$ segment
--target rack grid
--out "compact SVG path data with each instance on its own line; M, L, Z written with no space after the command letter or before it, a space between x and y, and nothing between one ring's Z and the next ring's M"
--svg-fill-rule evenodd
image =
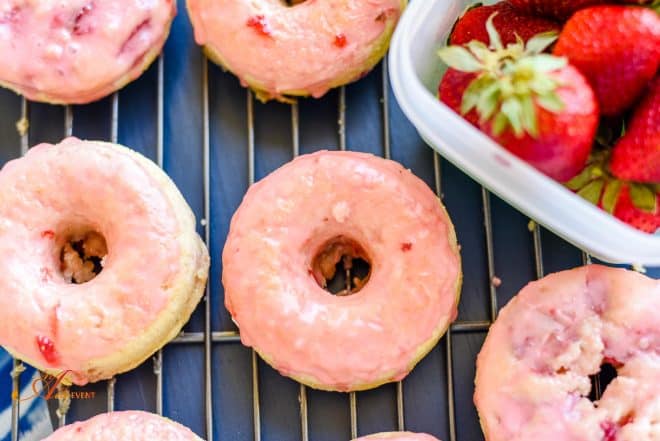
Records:
M152 88L155 82L155 117L143 114L143 119L155 118L155 151L150 155L160 167L165 167L168 149L201 149L201 198L197 194L195 210L200 222L200 233L211 250L213 267L218 267L222 240L211 235L222 230L213 214L214 194L228 189L211 187L218 154L214 156L213 124L227 116L218 112L217 99L229 96L227 107L245 111L243 145L232 145L236 150L247 149L247 186L259 178L257 163L259 158L256 125L257 104L252 93L240 88L235 80L208 62L192 44L183 2L179 2L180 13L165 51L146 75L133 86L114 94L100 106L109 108L109 141L122 141L120 134L120 99L139 88ZM265 367L254 351L249 351L249 391L242 391L251 401L251 433L232 428L232 416L223 415L217 404L216 387L222 390L237 379L221 376L215 371L214 352L241 343L237 329L216 330L222 302L216 270L212 270L203 300L193 318L197 325L183 332L152 358L150 368L141 367L130 382L144 388L152 387L154 399L124 399L127 404L119 408L142 407L187 423L207 440L279 439L283 440L338 439L337 434L319 432L314 435L310 414L310 391L303 385L296 385L298 427L263 421L263 407L273 408L273 395L264 395L260 382ZM437 409L438 418L447 422L434 433L450 441L473 441L480 434L474 413L466 415L464 404L458 411L457 396L463 404L471 400L472 389L465 390L456 384L457 358L464 359L460 365L474 363L474 354L456 353L456 336L476 334L483 335L495 319L502 301L497 284L497 268L503 264L496 259L493 218L493 197L484 187L477 187L479 219L468 219L451 215L457 225L464 222L481 224L484 256L475 259L477 251L463 249L465 278L484 258L486 282L479 284L487 304L485 317L463 311L436 349L444 360L443 378L422 378L421 384L445 383L444 408ZM301 142L301 119L323 112L329 125L335 125L336 146L340 151L349 149L347 120L348 94L355 86L346 86L318 101L308 100L288 105L290 128L268 123L269 130L290 131L290 160L312 146ZM166 59L183 55L187 58L172 63L190 67L202 86L197 97L178 97L177 102L197 107L201 117L199 145L174 146L167 136L180 128L173 124L186 109L171 109L167 100ZM393 136L398 131L411 133L393 99L389 85L386 59L363 82L370 91L358 90L360 107L369 100L378 99L377 107L372 102L364 120L379 119L380 153L384 158L392 158ZM186 373L203 379L202 395L196 403L166 406L176 398L165 391L175 376L168 374L168 359L163 354L179 347L201 348L203 356L195 371ZM590 256L582 252L578 263L575 250L537 225L531 225L531 263L534 277L539 278L545 274L543 245L546 240L560 257L560 267L592 262ZM91 414L118 409L116 395L124 380L123 375L103 383L105 398L104 403L71 403L72 411L67 413L68 403L51 404L59 426ZM385 416L382 430L421 430L438 425L430 421L416 421L413 428L407 421L421 403L405 394L405 380L395 383L392 395L394 414ZM433 173L426 178L442 199L445 180L443 170L449 169L453 179L460 174L417 140L414 158L425 157ZM367 434L360 427L359 401L363 393L349 393L348 398L348 433L341 433L344 438ZM19 441L20 401L12 400L11 441ZM63 112L64 119L63 136L75 135L74 107L66 106ZM31 103L20 99L20 118L32 121L37 116L30 111ZM498 218L501 223L516 212L498 199ZM15 360L11 388L19 391L21 361ZM20 135L20 151L23 155L31 144L30 131ZM343 394L313 392L326 395L323 401L344 402ZM269 104L280 115L288 109L284 104ZM369 131L368 136L376 136L360 122L355 131ZM594 390L600 394L600 380L594 377ZM221 223L226 224L232 212L224 212ZM201 408L202 418L190 417L195 410ZM97 105L92 111L93 115L105 113ZM5 103L8 92L1 92L0 104ZM370 415L371 425L379 426L377 419ZM463 299L475 292L464 292ZM234 175L229 178L239 187ZM510 289L507 298L517 290ZM364 398L372 403L374 396ZM237 100L242 94L244 102Z

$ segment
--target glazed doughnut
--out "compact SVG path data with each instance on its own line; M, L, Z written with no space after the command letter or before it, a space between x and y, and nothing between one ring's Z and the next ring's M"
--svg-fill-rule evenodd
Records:
M0 63L0 84L22 94L30 100L58 103L85 103L97 100L122 87L139 76L151 63L160 51L168 35L170 24L176 12L176 5L174 0L71 0L63 1L41 0L6 0L0 3L0 58L12 61Z
M239 329L242 343L255 349L267 362L281 373L314 388L341 391L359 390L402 379L435 344L456 316L461 279L460 260L453 226L443 206L428 186L398 163L362 153L324 151L299 157L251 187L233 217L223 253L223 280L226 306ZM370 274L361 280L353 279L357 292L351 295L332 295L321 287L334 275L337 263L361 259L371 264Z
M401 432L383 432L381 433L373 434L355 439L352 441L439 441L438 439L430 435L423 433Z
M235 74L244 86L252 87L262 101L273 98L284 100L288 97L309 95L320 97L330 89L359 79L376 65L386 52L391 35L408 0L376 0L362 1L350 0L298 1L289 6L286 0L186 0L197 43L203 45L209 58Z
M118 441L203 441L186 427L168 419L151 413L140 411L119 411L110 413L100 414L82 422L78 422L61 427L42 441Z
M660 323L657 318L660 307L660 282L631 271L594 265L553 274L528 285L503 309L490 331L477 361L475 401L487 441L569 440L624 441L660 440ZM590 375L598 373L603 363L609 363L617 368L618 375L607 387L598 403L592 403L588 397L591 389Z
M6 319L0 320L0 344L17 357L42 370L57 375L67 371L66 380L80 385L110 377L135 367L176 335L187 320L203 294L209 263L207 250L196 232L194 215L172 181L153 163L137 153L117 145L68 138L58 145L42 144L31 149L24 157L8 162L0 172L0 268L0 309Z

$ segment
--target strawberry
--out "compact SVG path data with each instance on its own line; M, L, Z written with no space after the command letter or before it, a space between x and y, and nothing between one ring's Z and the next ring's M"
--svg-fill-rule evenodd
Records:
M617 115L629 108L638 98L648 83L656 74L660 61L660 16L651 9L633 6L612 6L608 5L583 9L574 14L564 27L554 49L554 54L564 56L588 78L598 98L603 115Z
M660 184L644 184L621 180L610 174L607 166L610 159L610 149L605 149L594 154L583 171L566 184L568 188L577 192L577 194L630 225L644 232L653 233L660 229Z
M617 199L613 215L621 220L642 231L649 233L655 233L660 227L660 203L658 203L660 196L660 192L656 191L654 198L654 208L643 210L637 207L631 195L631 187L625 184L621 189Z
M625 134L614 147L610 167L611 172L618 178L640 182L660 183L660 77L656 77L654 81L649 85L648 91L644 98L635 110Z
M464 115L476 110L480 128L504 147L552 178L563 182L571 178L583 168L591 150L598 122L598 109L594 94L585 78L563 58L541 53L554 41L555 37L549 34L541 34L531 39L525 44L521 41L504 46L493 24L494 14L486 22L491 44L490 48L480 41L471 41L465 46L450 46L440 50L440 57L452 68L475 76L463 94L460 111Z
M511 4L522 12L532 15L537 15L550 17L561 20L569 18L574 12L587 7L608 2L605 0L509 0Z
M489 38L486 28L486 22L493 13L498 13L493 22L499 33L503 44L516 43L516 34L526 42L535 35L545 32L554 31L558 32L562 28L557 22L544 18L527 15L512 7L508 1L503 1L493 5L485 6L480 5L469 9L461 16L455 24L449 39L449 45L463 45L475 39L489 45Z

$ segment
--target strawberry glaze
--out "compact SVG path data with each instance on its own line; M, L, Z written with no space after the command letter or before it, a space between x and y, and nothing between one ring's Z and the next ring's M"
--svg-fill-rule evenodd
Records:
M352 441L439 441L438 439L430 435L422 433L402 432L384 432L357 438Z
M189 429L178 423L157 415L141 411L121 411L101 414L82 422L77 422L64 426L42 441L114 441L118 440L125 441L203 441Z
M176 12L176 6L174 0L115 0L109 1L93 0L45 1L6 0L0 3L0 57L11 62L0 63L0 83L21 93L32 100L66 103L85 103L101 98L139 76L145 66L162 46L169 31L169 25Z
M588 441L635 441L660 439L660 325L657 317L660 310L660 282L631 271L594 265L550 275L525 287L502 311L490 331L477 361L475 400L488 441L557 441L561 440ZM616 365L618 376L607 387L597 405L588 399L591 388L590 375L599 372L601 365L607 362Z
M385 382L403 379L457 315L457 292L460 281L460 262L451 222L436 196L423 182L397 163L366 154L351 152L319 152L299 157L251 187L233 218L223 254L223 280L226 306L239 327L242 343L253 347L280 372L319 388L342 391L370 387ZM347 296L334 296L320 287L314 277L313 262L323 245L338 237L350 239L362 247L371 263L370 278L358 293ZM402 244L411 244L410 248L402 251Z
M187 0L189 14L193 24L197 43L205 46L218 57L220 62L240 78L243 84L256 86L273 97L296 91L305 91L316 97L323 95L337 80L353 72L357 75L368 68L375 51L380 49L384 38L398 20L405 4L404 0L308 0L293 6L287 6L283 0Z
M89 380L83 375L88 361L110 355L121 349L150 326L169 301L167 289L180 269L178 237L180 230L173 208L161 191L157 179L149 174L128 154L103 145L69 138L58 145L42 144L30 149L24 157L8 162L0 172L0 281L0 310L5 318L0 320L0 343L27 361L59 371L71 370L76 384L84 384ZM60 249L70 232L82 227L99 231L105 238L109 247L102 270L96 278L84 284L67 284L60 272ZM52 237L43 233L56 231Z

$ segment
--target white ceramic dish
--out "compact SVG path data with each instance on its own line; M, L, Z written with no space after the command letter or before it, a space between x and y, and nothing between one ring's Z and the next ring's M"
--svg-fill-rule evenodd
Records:
M470 2L465 0L419 0L411 2L394 35L389 57L391 83L396 97L402 109L429 145L454 164L490 190L544 226L578 247L603 260L615 263L631 263L653 266L660 265L660 234L651 235L640 232L593 206L511 154L437 100L435 91L445 69L437 55L437 50L444 45L455 20Z

